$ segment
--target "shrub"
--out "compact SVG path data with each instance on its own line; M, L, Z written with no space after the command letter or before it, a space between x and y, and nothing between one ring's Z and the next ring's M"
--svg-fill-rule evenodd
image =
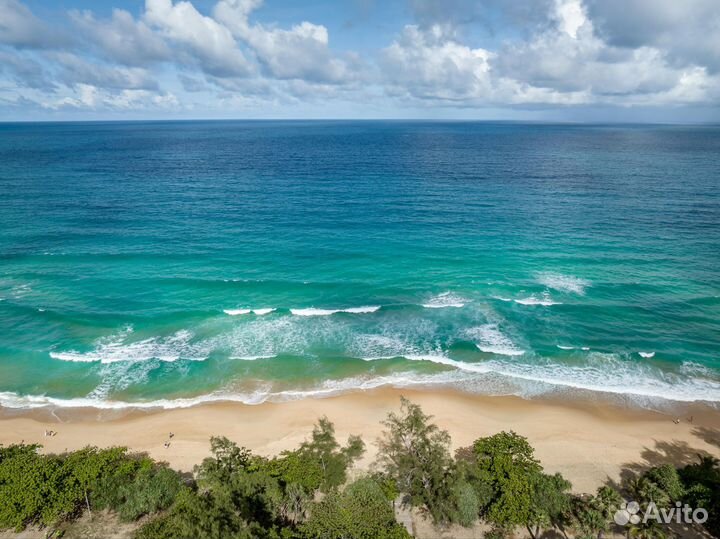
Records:
M270 464L272 470L280 476L285 483L296 483L302 485L306 492L313 492L318 489L325 492L338 487L346 482L348 467L363 454L365 449L364 443L359 436L350 436L345 447L341 447L335 437L334 425L324 416L318 421L313 430L310 440L303 442L297 450L283 452L280 457L272 460Z
M54 456L44 456L37 453L38 445L20 445L0 449L0 524L0 528L12 528L19 532L30 524L51 525L73 513L80 501L77 495L67 493L63 486L64 473L61 459Z
M126 485L122 490L121 495L124 501L120 506L115 508L118 512L121 519L125 521L134 521L147 514L161 511L167 508L172 504L180 489L181 483L177 472L165 467L161 467L151 470L144 470L139 473L133 482Z
M463 526L468 527L472 526L476 521L478 517L480 509L480 503L476 492L470 483L461 480L456 483L453 488L453 496L456 506L456 515L453 520Z
M720 461L710 456L699 456L699 462L686 466L679 471L679 475L687 492L686 499L693 507L702 507L708 511L708 519L704 526L714 537L720 537Z
M128 455L126 449L119 447L100 450L90 447L62 455L42 455L38 453L39 445L0 447L0 528L13 528L20 531L31 523L49 527L79 515L83 509L106 508L117 510L124 520L133 520L145 514L167 508L172 502L180 486L179 475L168 468L160 467L147 457Z
M599 488L595 496L581 497L573 497L571 504L572 527L579 531L579 537L584 538L600 537L605 532L609 531L612 526L614 513L620 506L622 499L619 493L611 487L605 486Z
M381 486L371 478L362 478L349 485L341 494L334 492L329 494L312 509L311 517L301 528L303 535L309 539L409 539L411 535L395 520L391 502L385 495Z
M680 501L686 492L676 468L669 464L665 464L658 467L652 468L645 473L645 478L654 483L665 493L670 502Z

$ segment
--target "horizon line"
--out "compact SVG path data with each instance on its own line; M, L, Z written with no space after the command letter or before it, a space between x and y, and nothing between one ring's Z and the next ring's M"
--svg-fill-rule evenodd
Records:
M566 125L627 125L670 126L698 126L707 127L720 126L720 122L714 121L706 122L638 121L615 121L611 120L601 121L568 120L504 119L410 118L356 118L350 117L324 118L209 118L197 117L199 118L168 118L122 119L113 118L103 119L83 119L9 120L0 119L0 125L17 124L89 124L112 123L179 123L202 122L250 122L254 123L273 122L311 122L315 123L330 122L382 122L405 123L464 123L509 124Z

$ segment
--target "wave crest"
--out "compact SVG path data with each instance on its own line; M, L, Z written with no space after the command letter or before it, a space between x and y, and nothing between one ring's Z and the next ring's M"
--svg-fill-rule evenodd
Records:
M327 316L338 313L364 314L373 313L379 310L382 306L374 305L372 306L366 306L335 309L305 308L300 308L290 309L290 311L293 315L300 316Z
M579 295L584 295L587 288L592 285L590 281L579 277L550 272L537 274L537 281L541 284L547 287L561 292L578 294Z
M433 297L426 303L422 304L423 307L432 309L445 308L460 308L464 306L467 300L458 295L448 291L437 295Z

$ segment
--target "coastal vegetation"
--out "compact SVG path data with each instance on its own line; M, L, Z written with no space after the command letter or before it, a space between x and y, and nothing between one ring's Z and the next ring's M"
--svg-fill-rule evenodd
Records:
M578 539L600 538L616 529L634 537L671 538L673 529L650 520L618 528L614 518L624 499L638 501L643 511L651 502L661 509L670 509L680 502L707 509L706 532L720 537L720 462L707 456L679 469L669 465L656 466L635 474L620 486L603 485L593 496L572 494L571 485L561 474L547 474L527 439L510 430L482 438L452 454L450 437L417 405L403 398L399 411L386 417L384 434L377 440L378 457L368 471L361 472L353 466L365 452L365 442L353 435L343 445L337 440L333 423L321 417L307 440L295 449L270 458L258 455L224 437L211 438L211 454L190 473L182 474L143 454L135 454L122 447L103 449L91 447L64 454L43 454L39 446L22 444L0 447L0 528L19 532L29 527L43 530L47 537L72 537L72 522L83 516L114 515L119 521L135 523L135 539L408 539L413 535L395 516L404 509L418 512L439 529L456 525L470 527L482 522L488 530L484 536L496 538L524 535L536 539L553 530Z

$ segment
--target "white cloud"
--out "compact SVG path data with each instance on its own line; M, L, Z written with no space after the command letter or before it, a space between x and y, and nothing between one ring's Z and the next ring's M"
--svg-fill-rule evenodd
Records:
M453 101L480 98L491 91L490 68L489 61L493 54L482 48L473 48L460 44L440 26L436 25L425 31L416 25L408 25L394 42L382 52L382 62L384 82L390 85L394 93L403 92L418 98L446 100Z
M304 79L309 81L337 83L346 82L356 77L360 69L359 62L351 62L333 55L329 47L329 36L327 27L304 21L288 29L268 28L260 24L251 24L248 19L252 11L261 5L261 0L220 0L216 5L213 12L215 18L231 30L236 37L244 41L254 52L270 76L281 79Z
M158 86L156 79L146 69L111 66L95 63L91 63L74 54L66 52L57 53L49 53L47 57L52 61L52 65L56 68L58 81L68 86L83 84L112 89L142 89L155 90Z
M557 26L538 33L530 41L508 44L500 51L493 65L498 75L535 87L562 93L581 92L586 95L588 103L618 104L622 105L659 102L680 104L700 102L712 96L703 90L708 82L695 72L697 65L687 68L675 66L669 61L665 52L655 47L621 48L610 45L597 35L592 21L586 18L582 7L577 0L561 0L557 5ZM696 89L689 88L693 84L697 84ZM689 78L689 73L696 73Z
M635 48L646 46L654 47L665 52L671 61L682 66L698 66L705 67L712 71L720 71L720 5L717 0L586 0L588 14L595 24L598 34L610 44L618 47Z
M585 14L584 8L580 0L556 0L555 5L555 15L558 21L559 30L573 38L577 38L578 31L587 21Z
M127 89L116 92L111 92L93 85L85 84L78 84L72 94L63 97L56 100L40 103L43 108L54 110L67 108L89 110L105 109L120 110L136 110L166 108L176 108L179 104L177 98L171 93L159 93L137 89Z
M224 106L261 107L331 107L352 102L354 111L379 106L425 108L473 107L654 106L717 106L720 102L720 14L716 0L540 0L528 3L486 0L410 0L412 24L398 20L397 36L362 54L335 50L330 28L299 16L296 23L280 25L260 18L261 0L213 0L215 4L189 0L147 0L138 16L117 8L106 18L93 12L73 10L50 23L39 18L19 0L0 0L0 88L5 102L36 103L44 107L119 111Z
M171 0L146 0L145 20L159 30L163 36L174 42L177 46L187 48L192 59L197 59L201 68L209 73L220 76L248 76L253 72L252 66L238 46L230 30L212 18L201 14L190 1L182 1L175 3Z
M11 51L13 52L0 50L0 74L3 74L15 82L18 86L36 89L54 89L56 86L49 73L44 69L42 65L31 56L26 53Z
M135 20L129 12L119 9L113 9L111 20L105 21L96 19L91 11L71 11L70 15L73 21L87 38L90 43L98 47L107 58L126 65L137 66L147 65L155 62L170 60L172 56L172 52L166 41L142 20Z
M47 48L59 45L66 41L67 37L57 30L52 28L33 14L30 9L18 0L0 0L0 42L18 47L37 48Z
M455 102L458 106L523 105L584 105L607 104L624 106L661 104L670 105L717 103L716 78L702 65L678 66L669 59L666 51L652 46L624 48L611 45L597 35L594 25L580 0L556 0L550 9L548 25L538 25L534 34L527 39L512 39L495 51L471 47L462 43L457 27L450 23L427 26L407 26L395 41L382 52L383 81L391 94L438 103Z

